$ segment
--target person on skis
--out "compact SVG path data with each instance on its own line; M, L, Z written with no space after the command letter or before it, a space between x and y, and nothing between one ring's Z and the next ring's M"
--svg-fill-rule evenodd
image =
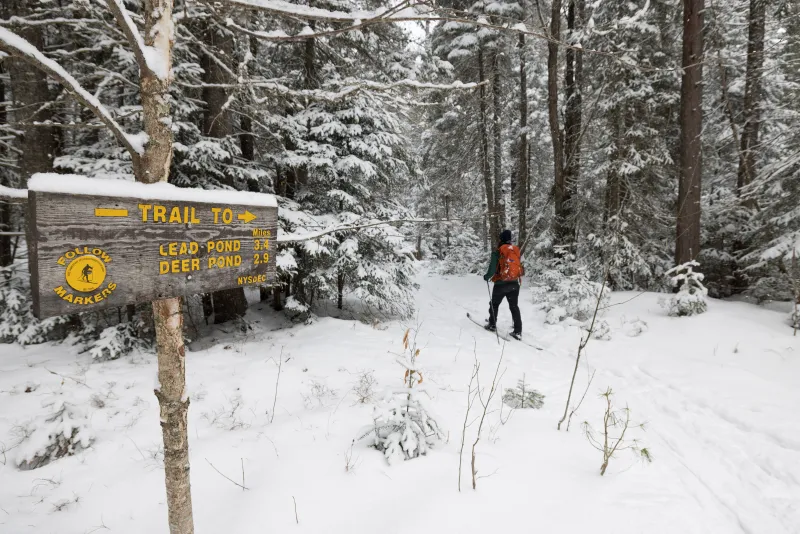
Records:
M521 252L519 248L511 243L512 237L511 231L507 229L501 232L498 249L492 252L489 268L484 276L484 280L494 282L489 311L489 318L485 327L489 331L496 331L498 309L504 298L507 299L513 320L513 331L510 335L516 339L521 339L522 331L521 315L518 305L518 301L520 289L520 280L524 273L524 269L521 263Z

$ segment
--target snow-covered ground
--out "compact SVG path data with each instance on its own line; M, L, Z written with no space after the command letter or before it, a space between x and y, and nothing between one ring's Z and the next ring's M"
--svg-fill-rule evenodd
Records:
M526 335L547 347L541 352L516 342L505 347L503 387L511 387L522 377L547 396L542 410L502 411L497 396L477 451L478 491L471 490L468 452L478 423L469 428L461 494L457 488L460 440L475 350L481 363L482 384L489 384L501 351L494 337L469 322L464 313L486 314L487 289L479 277L444 278L422 274L418 299L422 366L432 408L449 439L428 456L389 467L382 454L358 442L352 447L351 468L345 469L353 440L371 422L372 406L358 403L352 390L362 372L373 371L380 389L402 385L403 371L389 351L400 352L405 325L398 322L375 324L324 318L310 326L291 326L266 308L251 310L252 333L210 331L187 356L192 494L197 533L401 533L476 532L796 534L800 529L800 340L792 336L782 314L742 302L710 301L708 313L694 318L670 318L658 304L658 294L615 293L604 318L612 328L612 340L589 342L586 363L597 373L569 432L555 430L566 399L580 332L577 327L544 325L544 316L526 295L522 308ZM115 362L94 363L67 345L0 346L0 445L12 448L26 423L49 412L45 405L61 399L86 411L95 440L90 449L30 472L12 467L21 445L0 456L0 533L167 533L167 526L157 401L153 395L155 356L136 354ZM602 455L588 443L580 428L584 419L600 429L604 404L598 393L612 387L619 407L628 406L634 420L648 425L628 432L651 451L653 463L645 464L625 451L612 461L605 477L599 475ZM588 369L582 364L575 389L579 398L587 386ZM635 318L647 323L647 330L632 338ZM273 408L281 350L283 359L274 415ZM511 322L505 306L501 312L501 327ZM243 471L246 492L220 474L241 484Z

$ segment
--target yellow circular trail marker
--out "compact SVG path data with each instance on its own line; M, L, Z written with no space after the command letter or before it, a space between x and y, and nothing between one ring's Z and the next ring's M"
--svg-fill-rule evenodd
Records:
M68 285L78 292L92 292L101 286L106 277L106 269L102 260L93 255L83 255L71 261L67 267L65 273L65 278Z

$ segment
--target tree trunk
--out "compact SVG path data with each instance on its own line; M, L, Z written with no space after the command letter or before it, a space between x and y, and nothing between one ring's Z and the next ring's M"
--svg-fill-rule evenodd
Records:
M182 305L180 297L152 302L158 348L158 388L155 392L160 408L160 415L164 447L164 458L170 534L189 534L194 533L189 470L188 429L187 419L189 399L185 392L185 350L183 342L183 326Z
M520 97L519 109L520 113L520 127L518 159L518 179L516 189L519 226L518 231L518 243L522 246L526 243L527 223L527 212L529 185L529 173L528 162L529 158L528 147L528 116L526 57L526 39L524 34L520 33L518 37L518 44L520 67L519 91ZM523 11L523 21L525 16Z
M741 197L745 187L752 183L756 175L756 160L761 118L762 83L764 62L765 12L766 0L750 0L748 51L745 84L744 106L743 111L744 123L741 140L741 157L737 179L737 195ZM755 199L748 199L744 204L755 208Z
M450 195L446 193L444 197L445 207L445 222L446 245L446 249L449 253L450 243L450 221L449 223L450 215Z
M222 87L203 87L203 98L206 104L203 120L203 128L204 134L210 137L223 139L234 134L232 113L227 108L229 96L229 89ZM225 84L231 82L229 71L217 62L234 56L234 45L233 36L229 33L210 25L206 29L204 40L209 49L221 52L216 60L207 54L203 55L202 62L204 83L211 84ZM212 292L212 299L215 323L220 324L244 316L247 309L247 302L243 288L239 287ZM225 185L234 186L233 181L228 181Z
M486 197L486 211L488 215L489 225L489 231L492 250L497 246L499 235L498 220L495 213L496 207L489 158L489 137L487 123L486 89L485 86L486 79L484 67L483 50L480 46L478 52L478 68L480 88L479 89L479 115L478 122L481 145L481 168L484 181L484 185Z
M187 421L189 398L185 393L185 360L181 298L171 298L152 302L156 329L159 387L154 391L159 402L164 449L164 462L170 534L190 534L194 532L191 500ZM173 153L169 100L170 79L162 79L142 69L140 92L143 110L144 130L149 137L144 153L135 168L136 181L147 183L167 182ZM161 19L172 20L172 0L144 0L144 43L149 46L168 40L168 46L162 51L167 57L162 59L171 69L172 59L172 35L161 35L165 29Z
M503 183L502 172L502 129L501 118L502 114L501 91L501 80L499 64L499 51L496 43L491 55L492 59L492 82L491 82L493 98L493 142L494 184L494 198L498 232L504 229L506 223L505 202L502 187Z
M280 286L276 284L272 289L273 302L272 306L275 311L279 311L283 310L283 306L281 296L281 290Z
M12 220L12 204L0 199L0 232L8 232L13 231ZM13 260L12 253L11 236L0 236L0 267L10 266ZM5 101L5 85L3 80L4 70L3 64L0 62L0 125L7 124L7 115ZM13 186L8 179L9 173L0 167L0 185L7 187ZM0 155L5 155L4 151Z
M558 104L558 60L559 44L561 37L561 0L553 0L551 8L550 33L548 44L548 116L553 153L554 171L554 186L553 190L554 204L554 225L555 245L563 244L564 222L567 218L565 198L566 191L564 171L564 158L562 133L560 127Z
M303 56L304 60L304 82L305 88L311 90L319 88L319 79L316 64L316 38L311 38L306 40L305 39ZM309 25L313 31L315 26L314 21L309 21Z
M681 89L680 114L680 169L676 235L675 262L681 264L695 259L700 251L701 182L702 164L701 142L702 126L702 73L703 51L703 22L704 0L684 0L684 18L682 63L683 69Z
M582 114L582 51L569 47L566 52L565 87L564 163L563 178L561 185L562 216L560 218L560 231L557 235L560 244L569 246L573 251L576 239L576 228L574 198L577 192L577 188L580 172L581 154ZM582 0L570 0L568 8L567 25L571 43L573 42L572 37L580 27L583 9Z
M58 143L55 128L51 126L34 126L34 122L44 122L53 120L52 106L48 105L52 100L48 86L47 75L39 69L33 68L21 59L7 58L12 99L13 122L22 135L17 138L20 152L18 163L21 180L19 187L25 187L32 174L39 172L52 172ZM44 35L42 26L19 25L13 27L13 31L40 50L44 49ZM33 12L34 0L3 0L4 6L2 11L11 16L25 17Z
M337 275L337 308L341 311L343 308L343 293L345 282L345 278L344 273L340 272Z
M243 114L240 118L240 128L242 132L239 137L241 153L243 158L251 161L255 161L255 139L252 130L252 121L250 117Z

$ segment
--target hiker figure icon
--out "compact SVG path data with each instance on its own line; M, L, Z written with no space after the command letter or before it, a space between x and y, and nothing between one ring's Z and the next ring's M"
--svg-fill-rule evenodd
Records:
M522 323L518 302L520 290L520 280L524 273L524 269L521 262L521 252L519 248L511 243L513 234L507 229L501 232L498 249L492 252L490 264L484 278L487 283L491 280L494 284L490 302L489 315L485 328L490 331L496 331L498 309L503 300L507 299L513 322L513 331L509 334L516 339L521 339L522 333Z
M92 282L91 277L93 270L91 266L87 263L83 268L81 271L81 280L85 282L90 283Z

